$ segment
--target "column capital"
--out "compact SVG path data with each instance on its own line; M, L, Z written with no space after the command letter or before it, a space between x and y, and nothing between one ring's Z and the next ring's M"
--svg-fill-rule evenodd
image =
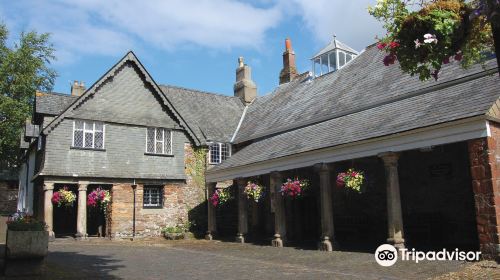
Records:
M280 180L283 176L281 172L279 171L274 171L270 172L270 177L274 179L276 178L280 178Z
M383 161L385 166L397 166L399 157L399 153L393 152L386 152L378 154L378 158L379 156Z
M87 191L87 190L89 183L90 182L84 182L80 181L79 183L78 181L78 191Z
M43 190L45 191L49 190L53 190L54 188L54 182L44 182L43 185Z
M330 164L324 163L318 163L314 165L314 170L318 173L328 172L332 169L331 168Z

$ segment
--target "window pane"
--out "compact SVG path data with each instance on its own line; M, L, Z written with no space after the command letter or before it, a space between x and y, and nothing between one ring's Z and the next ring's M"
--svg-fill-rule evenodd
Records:
M172 142L171 136L172 134L170 130L165 130L164 147L164 153L167 154L172 154L171 147L171 140Z
M321 71L320 62L319 58L317 59L315 59L314 64L314 71L315 77L317 77L321 75Z
M162 149L163 147L163 142L158 142L157 140L156 145L156 151L154 152L159 153L163 153Z
M220 152L219 147L220 147L218 143L215 143L210 146L210 163L215 164L220 163Z
M163 131L165 130L158 128L155 130L157 131L156 138L157 141L163 141Z
M346 60L345 56L345 53L341 52L339 52L339 67L341 67L346 63L345 58Z
M350 61L352 57L351 56L350 54L346 54L346 63Z
M337 53L333 52L329 54L330 60L330 67L331 71L335 71L336 69L336 54Z
M75 130L74 133L74 147L83 147L83 131L81 130Z
M223 144L221 145L222 147L222 160L226 160L229 156L229 151L228 144Z
M93 133L89 132L85 132L85 136L84 147L87 148L92 148L93 146Z
M95 131L99 131L102 132L103 130L103 123L99 122L95 122Z
M321 70L322 74L325 74L329 72L328 65L328 56L329 55L325 54L321 56Z
M147 152L150 153L154 153L154 147L155 129L153 128L147 128Z
M143 202L143 206L150 207L161 207L162 205L162 194L161 187L149 187L145 186L144 189Z
M94 147L97 149L102 149L103 147L103 132L96 132L95 135L95 140Z
M78 129L83 130L83 128L84 122L80 120L76 120L75 123L75 129Z
M84 129L87 131L93 131L94 127L93 129L93 122L91 121L85 121L85 124Z

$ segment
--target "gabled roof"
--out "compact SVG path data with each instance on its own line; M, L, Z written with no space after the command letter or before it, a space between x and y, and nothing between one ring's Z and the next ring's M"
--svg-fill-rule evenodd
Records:
M244 105L238 97L229 96L216 94L167 85L159 85L162 90L177 110L181 112L187 123L189 123L193 131L202 142L229 142L236 129L244 109Z
M313 59L331 51L335 49L337 49L349 52L354 54L358 54L358 52L347 45L343 43L336 39L335 35L333 39L333 40L325 47L319 51L316 55L314 55L312 59Z
M53 92L37 92L35 98L35 113L50 115L56 116L63 112L66 108L78 98L78 96L74 96L66 94Z
M439 81L420 82L418 78L402 73L397 64L386 68L381 62L384 54L374 47L369 47L366 51L344 68L317 78L312 81L297 81L278 88L275 93L257 99L248 109L244 121L236 138L236 143L249 143L226 161L208 172L215 173L221 170L253 164L307 152L380 137L459 120L479 116L493 115L498 109L497 103L500 96L500 79L495 75L497 70L495 61L491 60L486 63L486 70L477 65L468 70L461 69L457 62L444 67Z
M48 125L43 129L42 133L47 134L64 119L69 112L84 103L85 100L95 93L104 82L109 78L114 76L121 66L128 62L133 63L139 70L142 75L144 80L153 88L155 92L163 102L163 103L172 113L182 127L186 129L187 133L191 136L195 144L199 145L200 141L190 127L162 91L132 51L129 51L126 55L87 90L82 95L77 98L60 114Z

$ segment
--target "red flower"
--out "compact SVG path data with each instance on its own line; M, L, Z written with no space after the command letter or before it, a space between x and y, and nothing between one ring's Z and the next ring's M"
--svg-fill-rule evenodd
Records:
M461 61L463 57L463 54L461 52L457 52L454 57L455 60L457 61Z
M389 48L392 49L399 47L401 45L397 42L393 42L395 41L389 43Z
M386 43L378 43L377 46L378 49L380 50L384 49L387 45Z

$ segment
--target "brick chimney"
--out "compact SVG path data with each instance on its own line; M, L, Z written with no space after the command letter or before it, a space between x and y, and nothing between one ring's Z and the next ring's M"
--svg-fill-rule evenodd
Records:
M240 98L242 102L246 105L250 103L256 98L257 94L257 89L256 84L252 81L251 76L251 68L243 62L243 57L239 57L238 60L239 65L236 71L236 81L234 85L234 95Z
M78 96L82 95L85 91L86 90L85 86L83 82L74 81L74 82L71 87L71 95L74 96Z
M280 73L279 82L279 84L287 83L293 80L297 75L297 71L295 61L295 54L292 48L291 41L288 37L285 41L285 51L283 54L283 68Z

